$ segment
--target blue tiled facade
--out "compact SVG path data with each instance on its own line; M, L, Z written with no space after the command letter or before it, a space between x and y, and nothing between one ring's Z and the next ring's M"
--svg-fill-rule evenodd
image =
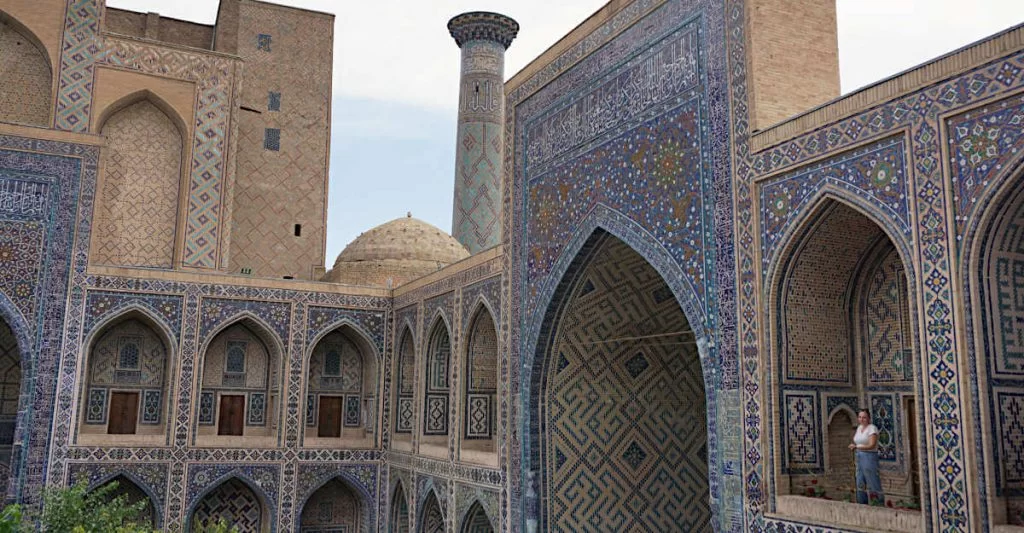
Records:
M924 532L991 531L995 524L1024 522L1024 338L1020 335L1024 234L1024 46L1008 46L904 91L767 142L750 127L746 3L741 0L637 0L608 15L506 88L502 247L490 257L446 270L406 290L378 292L186 272L169 275L89 267L100 144L84 135L59 141L32 138L0 122L0 316L14 335L21 358L21 391L11 450L8 497L34 505L42 487L83 478L93 487L122 475L153 501L158 527L186 528L205 497L229 481L255 495L269 531L297 531L304 504L324 483L339 478L361 498L362 531L395 531L394 517L405 517L414 531L428 518L449 531L546 529L552 491L545 468L565 460L564 454L546 460L550 370L564 371L577 361L553 350L564 302L599 291L587 268L608 243L618 239L644 260L665 283L649 297L655 307L674 298L692 332L699 369L681 375L703 380L706 440L685 456L705 459L698 469L682 458L661 465L682 477L701 475L708 486L709 529L720 531L841 531L852 527L778 513L789 476L824 474L830 460L828 427L833 414L870 406L880 429L882 470L904 474L913 456L919 469L920 519ZM874 334L817 377L801 372L777 337L787 333L787 307L778 304L787 276L835 205L868 219L891 247L871 245L873 264L852 269L875 287L852 315L851 328L904 328ZM99 446L75 433L82 424L106 425L111 389L87 386L87 352L102 332L126 316L143 316L168 342L170 391L144 389L140 424L163 428L154 445ZM238 323L253 324L280 359L277 389L247 393L247 421L272 433L260 447L202 446L196 436L215 425L218 396L202 390L203 355L217 334ZM344 427L371 429L367 447L318 446L306 431L319 415L317 397L305 388L309 357L320 340L340 327L355 332L372 352L378 374L370 392L344 396ZM102 8L94 1L68 0L53 126L64 133L87 130ZM476 398L487 428L471 434L494 439L492 460L475 460L462 439L464 360L472 317L482 309L494 319L498 338L497 393ZM429 395L396 390L399 346L408 330L414 355L408 378L423 388L430 340L436 326L448 333L451 352L443 385ZM613 451L634 472L661 458L635 439ZM639 352L623 357L616 379L646 379L657 359ZM193 266L215 268L219 250L190 249ZM655 522L634 508L622 520L638 528ZM1019 28L992 39L1022 43ZM394 494L403 495L405 512L392 512ZM861 352L876 356L858 368L854 357ZM251 45L270 52L269 34ZM437 453L421 453L447 436ZM220 126L213 142L226 144Z

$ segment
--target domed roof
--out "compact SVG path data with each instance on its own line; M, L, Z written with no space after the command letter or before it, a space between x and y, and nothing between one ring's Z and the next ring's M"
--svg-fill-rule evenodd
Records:
M332 269L325 274L323 281L360 285L394 287L435 271L468 257L469 253L463 245L441 229L409 215L395 219L364 232L349 244L338 256Z

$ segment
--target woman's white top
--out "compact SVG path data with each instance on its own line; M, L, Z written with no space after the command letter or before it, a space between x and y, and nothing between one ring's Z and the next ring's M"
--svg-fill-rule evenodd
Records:
M870 436L879 434L878 428L873 424L869 424L866 426L858 426L858 427L854 436L854 443L859 446L864 445L868 445L870 442Z

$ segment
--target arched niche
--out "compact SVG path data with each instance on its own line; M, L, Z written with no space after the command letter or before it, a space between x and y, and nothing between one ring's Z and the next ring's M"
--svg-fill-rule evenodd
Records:
M409 533L410 515L407 497L401 482L398 482L392 495L391 502L391 509L389 515L389 533Z
M306 404L304 430L304 445L354 448L374 446L376 432L378 371L376 352L366 337L352 326L342 325L321 337L316 341L307 361L306 382Z
M80 405L76 443L86 445L161 445L166 443L169 427L173 348L167 331L159 322L142 309L131 309L101 325L85 344L86 362L79 393Z
M195 444L202 446L267 447L276 446L280 419L282 367L282 348L275 336L262 322L246 317L233 322L216 333L206 345L203 352L197 412L198 433Z
M45 127L50 123L52 103L52 70L51 63L45 48L34 34L12 17L0 12L0 70L3 74L3 82L0 86L0 121Z
M838 473L853 467L845 427L847 414L840 416L828 403L840 398L849 405L868 409L879 432L880 469L886 505L913 513L899 517L897 527L915 527L923 519L917 511L921 508L919 440L913 429L923 417L917 408L920 391L912 265L908 268L903 251L887 230L859 208L834 198L824 198L803 217L769 268L768 311L771 326L770 357L775 389L770 395L777 415L774 440L781 448L775 478L778 510L783 513L797 512L806 519L821 520L830 508L811 500L801 502L791 497L856 501L853 477ZM856 425L856 415L848 423Z
M489 309L481 301L471 318L465 345L464 367L462 389L462 423L460 457L464 461L487 464L496 464L496 430L497 426L496 413L498 370L498 339L494 319Z
M980 436L987 467L984 478L991 525L1024 526L1024 450L1021 438L1024 433L1024 191L1022 171L1018 169L1004 184L1002 189L983 215L973 246L969 251L966 278L970 288L971 337L979 388Z
M127 505L135 505L142 502L142 506L135 518L135 523L140 526L146 526L156 528L161 527L158 511L154 502L150 495L141 487L128 477L124 475L118 475L98 485L97 488L117 484L107 495L108 501L121 497Z
M177 242L178 213L185 154L181 121L168 105L151 93L141 92L127 96L108 108L99 126L99 132L106 138L101 153L102 174L98 182L90 260L95 264L169 269L174 267Z
M420 518L418 531L425 533L444 533L447 531L445 517L435 493L431 489L428 493L422 509L422 513Z
M427 341L423 372L423 408L421 426L420 452L428 455L447 456L450 425L449 410L451 391L451 366L452 344L449 326L443 315L438 314L433 321Z
M493 533L494 531L492 524L483 507L479 502L474 502L467 513L460 530L461 533Z
M368 515L365 505L358 493L344 481L338 478L333 478L325 483L310 496L303 505L300 517L300 533L309 533L358 532L369 530Z
M230 527L236 528L238 533L267 533L272 530L270 517L266 504L254 490L242 480L233 477L224 481L205 494L195 507L188 521L188 530L197 533L204 531L204 527L222 520Z
M708 420L704 374L697 338L672 289L654 267L625 242L601 230L591 236L561 280L548 309L550 329L540 337L536 354L543 364L537 399L538 432L539 464L539 531L588 529L674 531L710 531L713 527L708 459Z
M402 330L397 346L397 352L395 358L395 374L396 378L394 412L395 427L392 442L393 447L407 451L411 450L412 433L415 426L415 378L416 352L415 341L411 329L406 325Z

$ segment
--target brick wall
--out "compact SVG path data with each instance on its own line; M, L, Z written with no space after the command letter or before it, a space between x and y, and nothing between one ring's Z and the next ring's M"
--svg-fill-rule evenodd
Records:
M836 23L836 0L755 0L747 2L749 97L752 130L760 130L839 96L838 45Z
M233 206L229 270L235 272L250 267L254 276L269 277L293 276L298 279L311 279L324 264L327 172L332 64L333 16L256 2L242 1L239 8L238 53L244 59L243 86L237 136L237 170Z

